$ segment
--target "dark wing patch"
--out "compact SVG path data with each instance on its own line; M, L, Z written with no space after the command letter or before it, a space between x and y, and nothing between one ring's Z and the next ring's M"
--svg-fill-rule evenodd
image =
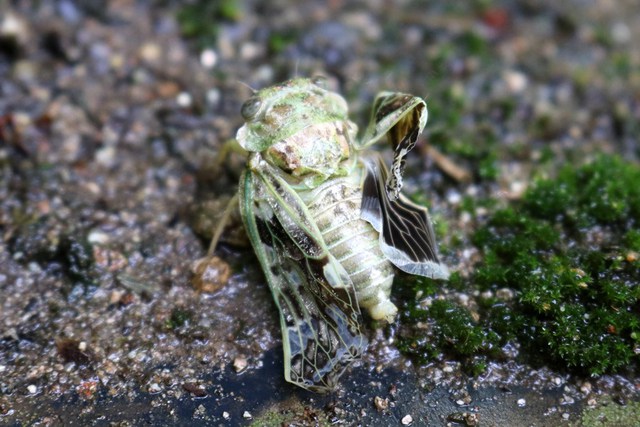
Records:
M449 275L448 268L439 261L433 228L426 208L415 204L402 195L392 201L386 190L387 170L379 155L374 158L365 160L366 168L366 174L363 185L363 198L361 208L361 217L372 225L380 234L380 247L387 258L398 268L409 273L432 278L447 279Z
M285 207L304 213L304 207L295 194L284 187L276 189L268 183L275 177L246 170L241 182L241 211L246 228L270 287L280 314L285 364L285 378L290 382L316 392L326 392L334 389L338 379L347 367L362 354L367 345L367 340L360 332L361 316L352 282L342 267L328 251L317 228L308 229L306 224L301 220L278 211L286 208L272 200L285 200L296 205Z
M394 200L398 198L403 184L402 180L405 164L405 158L408 152L414 148L416 142L426 123L428 114L425 101L418 97L402 93L384 92L376 97L372 111L372 119L365 133L364 142L365 147L371 144L386 135L388 141L394 149L394 158L390 173L386 182L386 190L390 199Z
M404 172L407 153L415 147L419 135L422 130L420 126L420 118L425 108L424 104L419 104L413 109L389 131L387 135L389 140L394 148L394 157L390 175L386 181L386 190L391 200L398 199L403 184L402 177Z

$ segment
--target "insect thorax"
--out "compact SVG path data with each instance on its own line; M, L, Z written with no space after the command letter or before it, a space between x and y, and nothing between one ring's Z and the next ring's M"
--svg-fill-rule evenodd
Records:
M263 153L264 158L270 163L295 177L300 177L311 188L332 176L344 176L349 172L344 163L354 151L353 142L358 128L351 122L347 120L336 120L316 124L304 128L290 136L275 143Z
M350 175L329 180L313 190L299 193L305 202L331 253L348 273L354 285L360 307L368 310L373 319L384 319L391 322L398 310L389 299L395 269L382 252L379 245L379 234L370 224L360 218L360 208L362 199L361 178L363 171L362 165L359 161Z

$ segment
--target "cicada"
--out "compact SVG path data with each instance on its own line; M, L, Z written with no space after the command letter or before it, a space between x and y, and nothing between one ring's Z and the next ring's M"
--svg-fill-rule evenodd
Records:
M357 137L357 127L349 118L345 98L327 89L325 78L297 78L256 92L240 107L245 124L237 131L237 142L248 154L247 166L240 179L239 202L242 220L279 310L284 351L284 373L287 381L312 391L325 392L334 389L342 372L366 350L367 340L361 331L361 309L365 309L372 318L392 322L398 310L389 298L396 268L411 274L441 279L448 279L448 269L439 259L431 222L426 208L413 203L400 193L406 155L414 146L427 121L427 107L424 99L403 93L382 92L375 98L371 121L361 139ZM367 150L385 136L394 148L393 162L389 170L379 154Z

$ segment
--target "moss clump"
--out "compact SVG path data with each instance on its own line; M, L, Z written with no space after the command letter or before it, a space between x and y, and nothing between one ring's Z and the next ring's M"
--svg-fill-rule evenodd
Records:
M473 374L477 374L484 370L484 358L475 356L482 354L490 354L494 352L499 337L492 331L477 324L468 310L448 300L434 300L426 306L420 305L415 299L417 294L419 300L421 296L436 293L438 288L438 282L420 277L407 278L399 282L402 292L414 298L405 298L406 303L401 312L401 323L406 326L400 330L398 337L398 348L404 353L417 359L422 363L439 359L445 355L465 360L465 366L469 368Z
M637 165L625 162L616 156L600 156L597 160L576 170L569 167L563 168L556 180L540 179L530 188L525 197L523 211L532 217L560 223L573 232L579 232L581 228L599 225L603 226L614 227L616 231L638 228L640 217L640 170Z
M638 360L634 350L638 344L636 337L640 335L640 266L635 256L630 256L638 242L638 220L640 216L640 168L611 156L600 156L592 163L576 169L564 167L556 179L540 179L531 186L520 205L496 211L487 224L474 235L474 242L485 254L484 263L477 268L474 278L475 283L482 291L509 288L516 291L517 299L505 307L493 300L486 301L488 322L506 337L514 337L537 359L596 375L619 370Z
M482 366L482 357L495 355L495 349L509 342L517 343L529 360L592 375L638 368L640 341L640 194L640 167L613 156L602 156L580 168L564 167L555 179L538 179L529 188L522 200L506 208L492 208L487 223L474 234L472 240L485 256L468 281L454 274L450 285L458 289L465 284L468 292L475 290L480 294L478 320L474 321L467 310L448 301L434 301L429 308L421 308L416 298L408 300L403 316L405 331L401 334L400 349L425 361L432 360L445 353L479 362L473 366ZM434 282L420 278L422 295L435 295ZM405 285L403 289L415 292L417 288ZM423 330L411 324L423 324Z

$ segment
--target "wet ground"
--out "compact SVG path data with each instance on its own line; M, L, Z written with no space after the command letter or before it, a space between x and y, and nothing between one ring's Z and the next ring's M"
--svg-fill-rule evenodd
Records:
M425 158L410 166L408 188L428 188L432 212L466 235L471 227L456 207L462 194L490 193L507 201L519 196L533 173L532 162L546 150L563 159L580 159L597 149L637 161L640 112L639 10L633 1L509 2L473 2L461 7L444 2L305 2L300 4L224 1L210 5L118 0L99 4L63 0L47 2L9 1L0 4L0 424L13 425L279 424L446 425L634 425L640 381L633 373L590 378L523 363L515 359L492 361L482 375L470 378L457 360L443 360L421 367L399 354L390 331L366 327L372 346L362 362L344 376L338 393L319 397L284 383L278 316L253 253L229 234L217 253L234 272L220 290L193 288L191 264L206 254L208 236L237 180L242 160L233 158L223 169L211 170L215 155L241 124L239 109L252 90L298 75L323 74L348 99L354 119L363 127L374 94L389 88L427 96L431 114L424 140L445 129L459 135L493 129L498 137L497 180L484 186L482 173L473 180L457 179ZM453 270L469 272L478 256L471 250L446 253L444 260ZM447 156L462 167L471 167L452 150ZM466 105L459 117L449 113L456 102ZM420 173L422 163L429 165L430 173ZM505 119L506 108L517 112Z

